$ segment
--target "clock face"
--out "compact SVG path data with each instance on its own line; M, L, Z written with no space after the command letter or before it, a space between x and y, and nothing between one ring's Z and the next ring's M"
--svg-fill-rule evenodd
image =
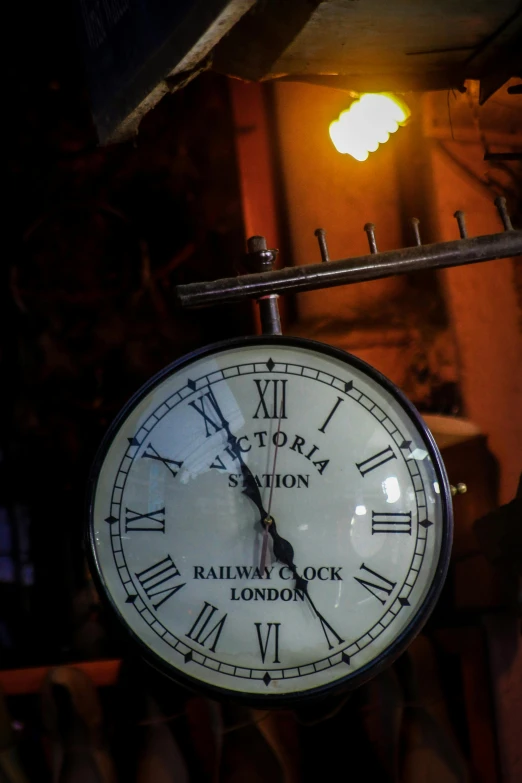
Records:
M89 537L94 568L101 589L129 631L157 666L190 685L275 704L290 698L310 696L342 684L357 684L393 660L426 620L440 591L447 567L451 537L451 516L447 480L433 439L405 398L376 371L350 355L315 342L281 337L260 337L232 341L202 350L165 369L134 397L109 431L96 462L92 479Z

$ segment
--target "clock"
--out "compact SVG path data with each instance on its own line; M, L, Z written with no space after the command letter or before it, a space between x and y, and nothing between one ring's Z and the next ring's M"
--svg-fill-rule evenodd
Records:
M286 706L360 684L393 662L426 622L442 587L450 555L452 520L449 486L439 452L419 414L394 385L362 360L319 342L277 335L235 339L203 348L175 362L148 382L123 409L104 439L90 478L88 541L92 568L100 591L147 660L179 682L214 697L222 696L266 706Z

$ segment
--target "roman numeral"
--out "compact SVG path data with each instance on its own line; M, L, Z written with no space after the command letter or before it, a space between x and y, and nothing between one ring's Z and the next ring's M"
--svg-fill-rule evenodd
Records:
M324 433L326 428L333 416L339 406L343 402L343 398L338 397L332 409L323 424L319 429L319 433L320 432Z
M333 628L325 619L322 615L318 614L318 617L321 623L322 629L326 639L329 650L333 649L336 644L340 644L344 642L344 641L337 633ZM332 643L330 639L329 632L337 641L336 643Z
M396 459L396 456L392 449L389 445L387 448L360 463L356 463L356 465L363 477L368 473L391 460Z
M187 635L188 638L204 646L212 636L212 642L210 647L210 651L215 652L216 647L228 614L223 615L207 632L207 627L210 623L218 609L214 606L205 601L204 605L192 627Z
M222 455L217 455L212 463L209 467L212 469L227 470L227 468L221 456ZM232 450L230 446L227 446L224 451L229 457L233 460L237 459L237 457Z
M146 448L145 452L143 453L142 458L147 458L161 462L165 465L165 466L171 473L174 478L177 476L177 470L174 470L173 466L177 467L178 469L181 468L183 463L166 457L161 456L153 446L150 442Z
M276 419L286 419L286 388L287 380L267 380L253 379L259 395L259 402L253 418Z
M164 559L144 570L136 575L147 597L152 603L155 611L187 583L175 584L174 580L181 575L169 554Z
M272 645L274 654L273 663L279 663L279 630L281 623L255 623L262 662L265 663L265 661L270 643L272 637ZM264 639L262 628L263 624L267 626ZM272 635L273 628L274 630Z
M369 592L378 599L383 606L395 587L397 583L391 581L369 568L363 563L360 570L366 572L358 577L353 578ZM371 575L375 581L367 581L370 577L365 574ZM381 594L385 594L385 599Z
M372 511L372 535L378 533L401 533L411 535L412 525L412 517L411 512L404 513L392 512L381 513Z
M125 532L138 531L155 531L165 533L165 506L163 508L148 512L142 514L126 507L125 528Z
M189 405L201 415L204 421L207 438L219 431L227 426L227 422L224 418L213 392L209 391L196 400L189 402Z

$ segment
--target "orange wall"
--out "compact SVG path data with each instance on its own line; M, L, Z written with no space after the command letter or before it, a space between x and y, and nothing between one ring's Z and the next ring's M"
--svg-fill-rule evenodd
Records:
M388 145L379 150L380 155L361 163L336 151L328 135L328 126L352 101L347 94L336 90L298 83L280 83L275 86L277 117L293 258L285 261L296 265L320 262L320 257L314 230L319 227L326 229L329 252L331 260L370 252L363 227L368 221L376 224L378 247L382 250L397 248L401 245L400 215L397 206L397 182L394 150ZM298 297L299 320L319 320L333 316L349 319L378 306L380 302L402 288L403 282L400 278L378 281L302 294Z
M348 95L339 91L302 84L280 83L274 86L278 130L292 257L282 263L304 264L320 261L314 229L325 228L331 259L369 252L363 226L368 220L376 224L379 250L402 247L404 222L399 194L406 170L411 183L407 210L420 208L425 220L425 235L432 241L459 238L453 214L459 208L467 213L470 236L501 230L500 220L492 203L494 196L450 161L436 141L416 135L416 149L412 137L401 131L362 164L336 152L328 135L328 125L351 102ZM440 332L450 378L456 372L463 399L463 411L486 435L500 468L500 501L505 502L513 498L522 466L522 345L520 326L522 319L515 292L512 260L503 260L438 272L443 291L441 306L449 311L451 329ZM389 308L411 303L413 295L404 276L389 279L301 294L297 297L298 322L293 331L340 345L375 365L408 392L407 377L416 356L429 348L430 325L421 307L415 321L397 328ZM443 142L482 178L486 170L482 145ZM381 331L368 329L368 315L382 313ZM436 282L433 275L423 280L427 287ZM423 102L417 101L415 110L420 116ZM410 323L417 324L417 337Z
M506 259L441 271L460 359L460 380L467 416L475 422L488 437L489 447L500 464L500 502L507 502L514 497L522 465L522 346L521 321L514 282L514 265L522 260ZM433 143L431 154L434 189L433 195L440 241L455 238L455 221L452 215L458 208L466 211L469 236L503 231L499 216L493 204L494 194L464 174L444 153L437 144ZM480 176L484 174L483 149L480 144L460 144L456 142L445 142L445 146Z

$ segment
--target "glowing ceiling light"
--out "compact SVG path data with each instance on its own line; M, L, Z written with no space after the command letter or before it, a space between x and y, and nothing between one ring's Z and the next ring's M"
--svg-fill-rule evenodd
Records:
M376 151L379 145L386 142L391 134L396 132L409 118L410 112L406 104L393 94L364 94L351 104L350 108L342 112L337 120L331 123L329 129L330 136L337 150L341 153L350 155L360 161L366 160L370 152Z

